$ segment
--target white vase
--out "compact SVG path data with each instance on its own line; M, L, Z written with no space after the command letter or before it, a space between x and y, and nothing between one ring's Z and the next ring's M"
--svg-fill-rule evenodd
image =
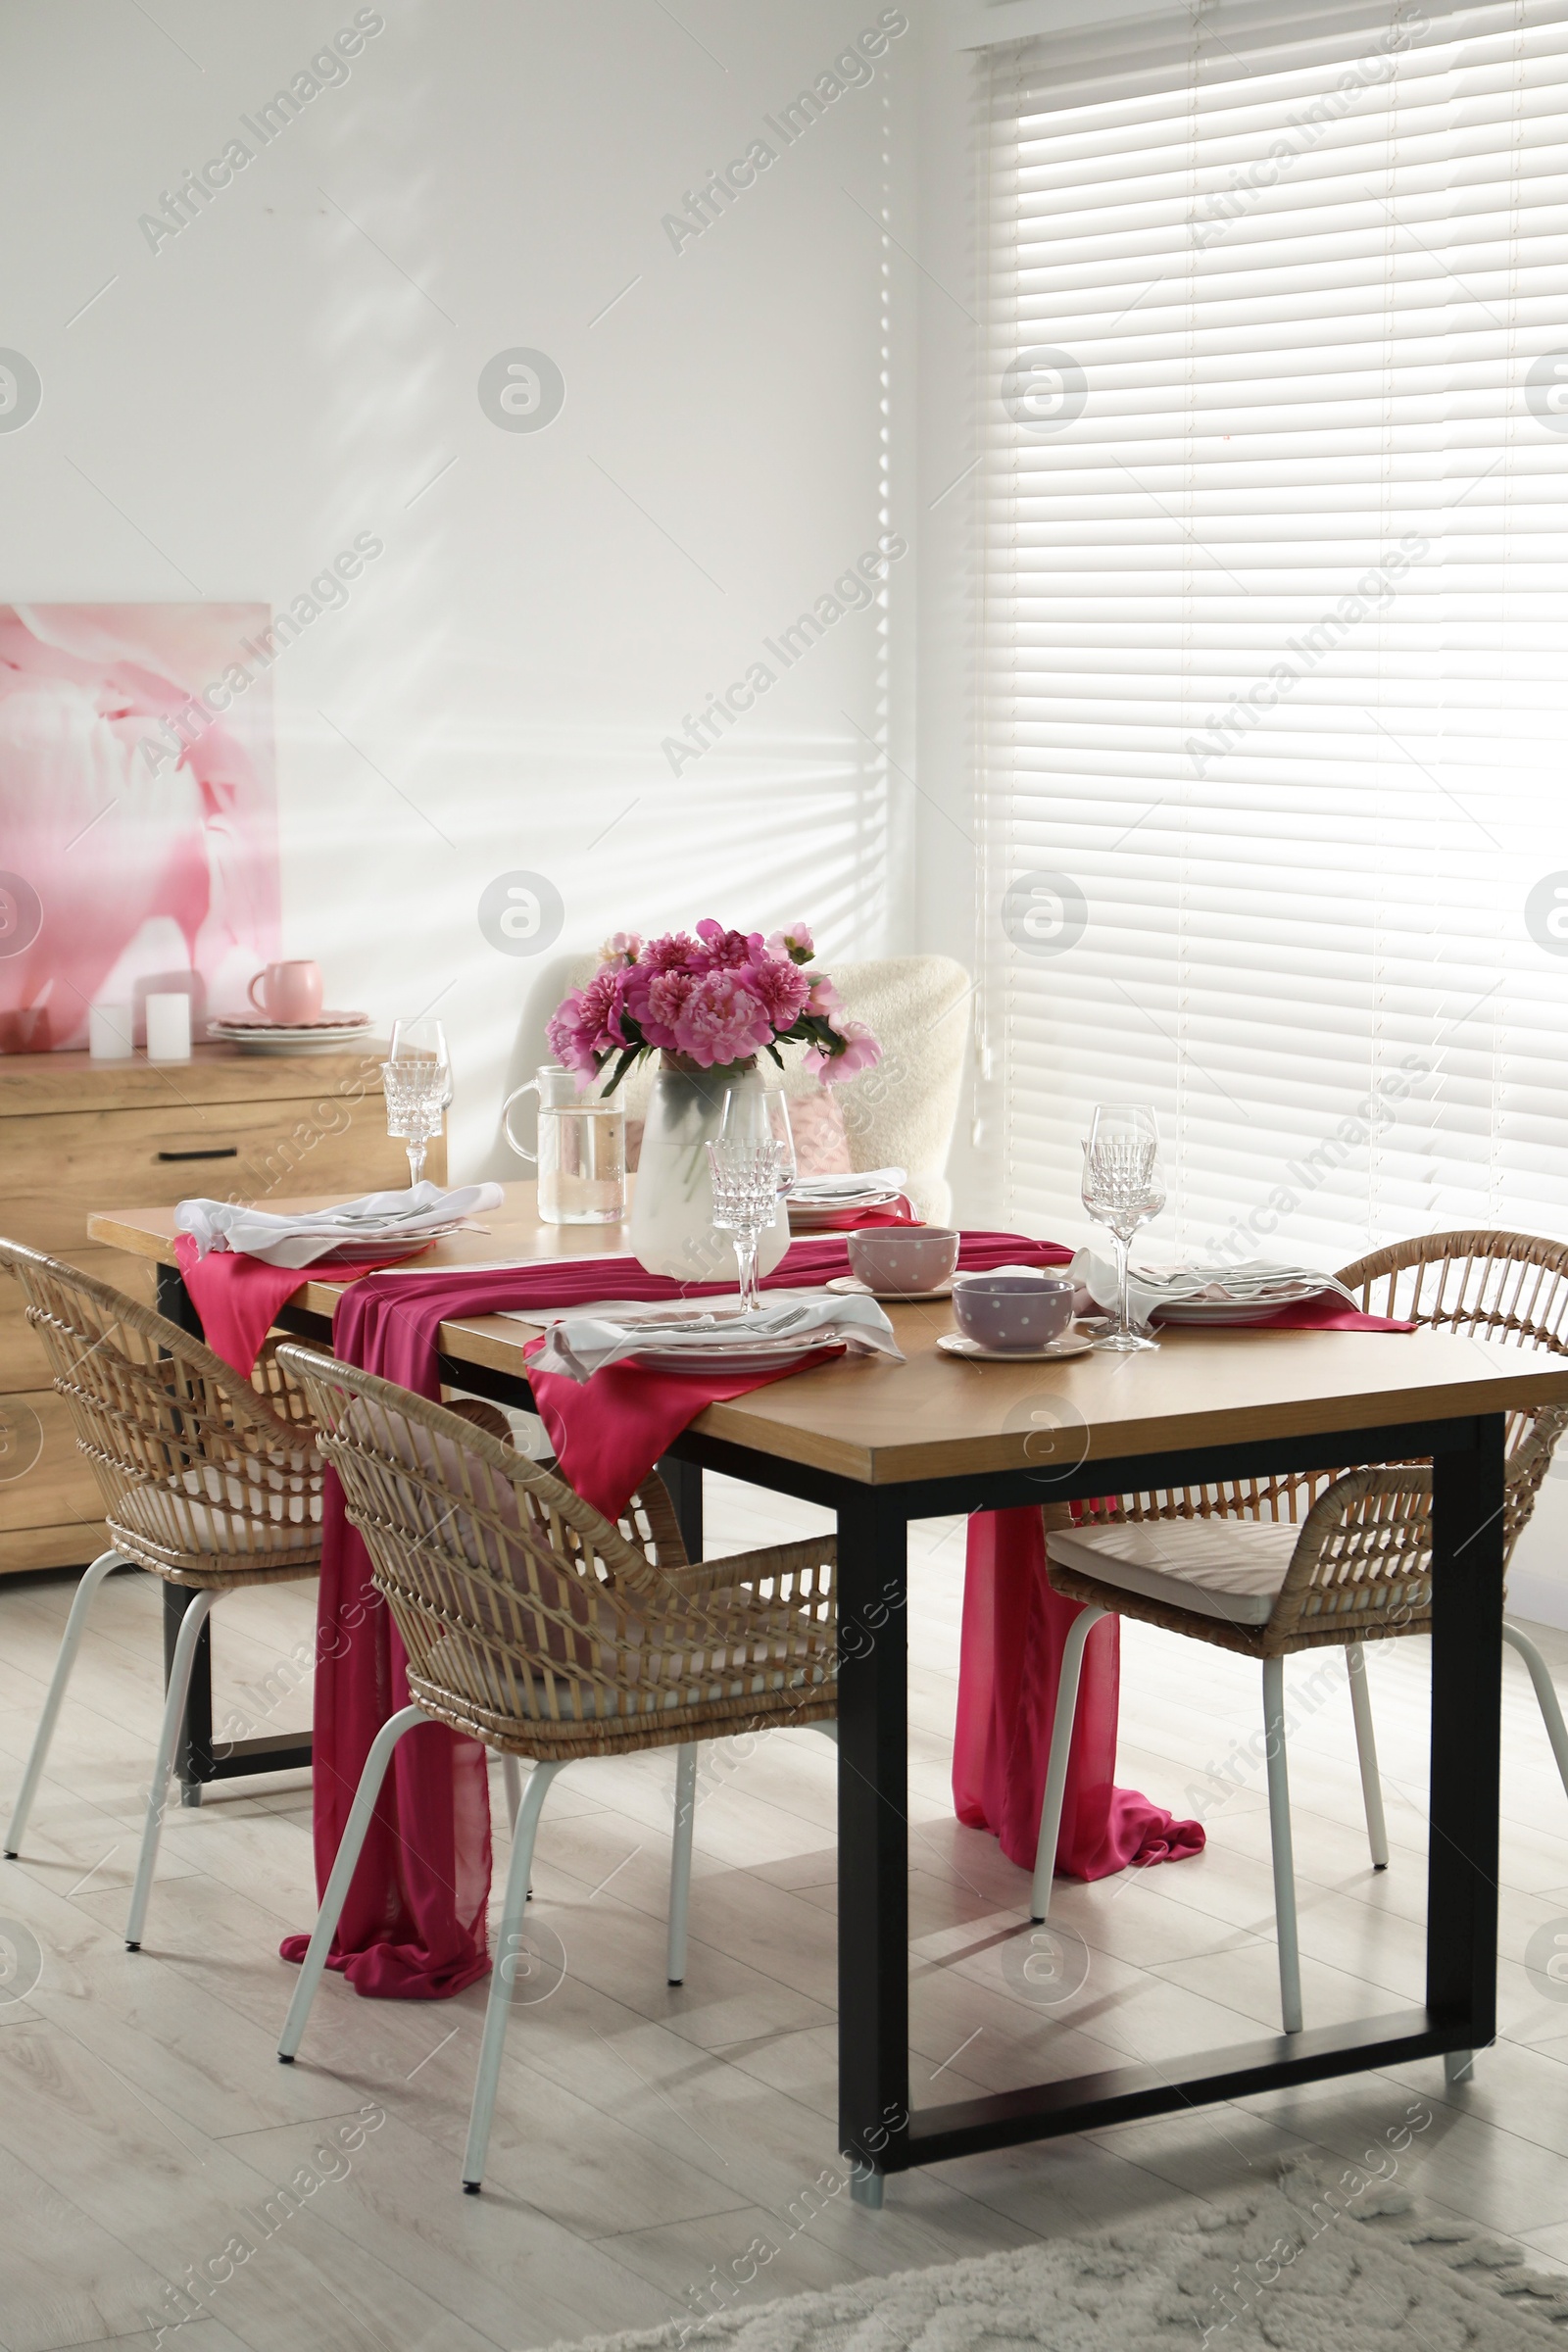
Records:
M718 1136L727 1097L732 1091L760 1100L765 1088L754 1060L704 1070L666 1054L653 1081L633 1191L630 1224L631 1252L646 1270L687 1283L736 1280L736 1257L730 1235L713 1229L710 1173L706 1145ZM787 1215L782 1201L773 1224L760 1238L757 1270L763 1275L779 1263L789 1243Z

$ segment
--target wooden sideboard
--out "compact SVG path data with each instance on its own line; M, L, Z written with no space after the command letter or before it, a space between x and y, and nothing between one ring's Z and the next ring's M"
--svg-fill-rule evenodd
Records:
M193 1194L278 1206L297 1197L407 1185L405 1148L387 1136L378 1066L386 1048L373 1040L361 1052L292 1057L244 1056L228 1047L198 1046L189 1063L94 1062L83 1053L0 1056L0 1234L73 1262L151 1306L155 1270L86 1240L86 1213L108 1200L164 1207ZM26 1326L17 1286L0 1276L0 1573L87 1563L102 1547L102 1507L91 1472L77 1454L68 1409L54 1392L42 1348ZM441 1182L445 1159L440 1142L431 1146L427 1174Z

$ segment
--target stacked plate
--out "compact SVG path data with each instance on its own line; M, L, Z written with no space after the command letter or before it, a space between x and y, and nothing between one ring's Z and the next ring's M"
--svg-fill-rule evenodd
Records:
M787 1205L791 1232L802 1233L835 1229L836 1221L846 1213L896 1207L902 1198L906 1172L903 1168L889 1167L870 1171L800 1179L789 1194Z
M338 1052L365 1039L370 1028L370 1016L368 1012L324 1010L314 1022L296 1024L277 1023L260 1014L243 1014L214 1018L209 1024L209 1034L214 1040L233 1045L242 1054L281 1055Z
M1330 1293L1354 1303L1335 1278L1303 1266L1252 1261L1232 1267L1197 1266L1166 1274L1135 1273L1132 1278L1135 1308L1141 1314L1173 1325L1232 1325L1262 1322L1284 1307Z

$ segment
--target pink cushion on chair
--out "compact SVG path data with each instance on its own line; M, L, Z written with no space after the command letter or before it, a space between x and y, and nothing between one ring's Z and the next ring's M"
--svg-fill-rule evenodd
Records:
M850 1173L853 1165L842 1104L836 1093L823 1086L813 1091L789 1097L789 1114L796 1147L798 1170L803 1177Z

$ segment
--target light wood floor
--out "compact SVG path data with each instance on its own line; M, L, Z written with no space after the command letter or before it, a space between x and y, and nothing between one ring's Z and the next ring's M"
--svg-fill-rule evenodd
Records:
M1568 1928L1568 1809L1521 1665L1506 1662L1499 2042L1455 2090L1436 2063L965 2161L893 2180L880 2216L851 2206L834 2141L834 1754L809 1731L712 1751L698 1811L689 1983L669 1991L662 1959L673 1768L668 1756L574 1766L550 1799L535 1869L539 1947L564 1961L514 2012L484 2197L457 2187L484 1987L439 2006L366 2002L329 1977L297 2066L279 2068L273 2045L292 1981L275 1945L313 1915L308 1788L302 1778L237 1784L197 1811L171 1810L144 1951L128 1956L121 1938L159 1697L159 1592L148 1578L117 1576L105 1588L22 1861L0 1865L0 1967L20 1947L26 1989L0 1981L0 2344L9 2352L80 2345L151 2346L179 2317L191 2351L484 2352L659 2322L723 2303L715 2279L752 2300L1222 2200L1303 2145L1353 2160L1416 2110L1429 2119L1397 2163L1425 2203L1517 2239L1540 2266L1568 2269L1568 1996L1524 1965L1538 1931ZM1085 1938L1089 1974L1064 2007L1043 2010L1023 1974L1026 1882L986 1838L955 1824L948 1786L964 1531L945 1521L921 1530L910 1612L914 2096L918 2104L1133 2055L1152 2061L1278 2025L1266 1805L1246 1742L1260 1721L1255 1667L1154 1631L1125 1633L1120 1778L1186 1812L1207 1786L1209 1849L1199 1859L1062 1892L1058 1915ZM1302 1703L1291 1749L1307 2023L1377 2013L1421 1997L1427 1645L1414 1639L1378 1647L1370 1666L1395 1850L1386 1875L1369 1871L1344 1677ZM217 1612L217 1711L273 1731L307 1722L313 1588L232 1598ZM9 1805L71 1594L66 1582L0 1584L0 1800ZM710 1551L808 1529L807 1509L710 1480ZM1542 1633L1561 1682L1568 1683L1568 1637ZM1203 1776L1233 1751L1230 1796Z

